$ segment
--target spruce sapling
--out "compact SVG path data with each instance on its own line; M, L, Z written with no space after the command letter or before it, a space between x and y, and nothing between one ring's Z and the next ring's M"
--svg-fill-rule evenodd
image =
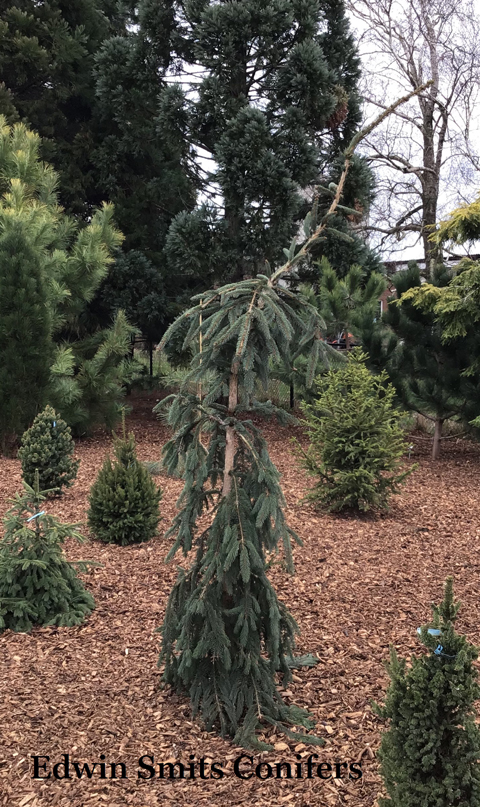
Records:
M401 416L393 407L395 391L392 385L387 383L387 374L372 375L364 363L366 356L360 351L354 350L343 367L329 372L317 380L318 397L315 403L302 405L310 446L306 452L299 448L302 464L317 481L307 497L331 511L353 509L365 511L387 505L390 494L394 493L413 469L399 470L405 446L399 420Z
M77 524L62 524L56 517L47 514L41 508L46 497L39 489L37 472L33 488L24 483L24 492L16 494L4 519L5 534L0 543L0 631L7 629L20 632L29 632L34 625L72 626L80 624L95 607L94 598L83 586L77 575L77 571L86 571L91 563L83 561L68 562L63 555L62 546L67 537L81 542L85 539L77 532Z
M114 543L122 546L147 541L155 535L160 518L159 513L159 505L162 495L161 489L156 486L147 468L138 462L133 432L126 436L124 417L123 420L123 438L114 437L114 450L117 461L113 462L107 457L91 489L89 501L88 522L90 530L100 540L106 543Z
M420 628L420 638L428 653L412 660L409 670L404 660L399 660L393 648L388 668L391 680L384 707L374 707L378 715L389 721L389 727L383 736L378 756L381 763L380 769L388 796L379 800L380 807L476 807L480 804L480 732L475 722L476 713L474 704L480 697L477 672L473 664L478 655L477 649L455 631L455 621L460 604L454 602L452 577L446 580L443 603L437 607L433 606L433 619L431 625Z
M51 406L47 406L43 411L36 416L31 427L23 435L18 455L21 461L23 479L31 488L34 484L35 473L38 472L40 490L49 491L49 495L57 495L62 492L62 488L72 486L78 472L79 460L73 460L75 445L71 435L71 430L63 419L59 417Z
M372 124L354 138L344 154L344 167L338 184L326 190L332 200L328 212L319 220L309 213L304 223L305 241L299 248L295 237L286 253L287 262L273 273L267 263L265 273L194 296L193 305L167 331L158 349L162 350L172 337L187 325L184 350L202 342L202 351L195 354L181 391L161 404L171 404L166 417L175 434L164 448L163 459L167 472L174 475L183 462L184 487L179 500L179 511L165 537L174 538L169 560L180 550L186 556L193 550L188 571L181 570L171 593L161 629L162 645L159 663L165 663L164 680L177 690L189 693L194 713L200 715L208 728L233 737L235 744L268 748L256 735L259 727L276 727L291 736L305 738L305 732L295 733L291 727L312 728L312 719L305 710L286 704L277 688L277 670L286 684L290 679L296 625L285 604L279 601L267 574L269 557L283 542L288 564L292 568L291 539L296 537L285 521L279 475L269 455L265 438L247 414L286 420L286 412L254 400L259 381L267 389L272 361L289 363L293 352L308 352L307 385L313 381L318 363L327 358L328 348L323 338L324 324L317 309L291 290L286 280L329 228L331 219L338 208L355 146L376 124ZM189 390L191 383L200 387L208 372L212 380L204 394L195 394ZM398 102L379 116L378 123L402 102ZM200 526L199 519L209 510L208 522ZM309 735L307 742L322 742Z

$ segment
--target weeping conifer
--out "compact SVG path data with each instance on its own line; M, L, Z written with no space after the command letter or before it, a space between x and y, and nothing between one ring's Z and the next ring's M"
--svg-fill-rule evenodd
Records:
M332 197L330 208L317 224L310 213L304 224L306 240L300 250L293 240L285 265L272 274L268 265L264 274L213 290L193 299L194 305L169 328L159 348L187 325L184 349L202 342L202 351L195 354L182 391L170 398L167 419L175 434L164 448L164 467L172 475L183 465L184 488L179 501L180 510L166 535L175 539L168 557L172 559L179 549L186 555L194 549L194 558L188 571L181 570L170 596L163 625L160 661L165 663L164 680L177 689L189 692L194 712L201 715L208 729L216 729L239 745L269 748L255 737L261 723L284 729L289 736L305 737L292 731L290 726L313 727L307 712L284 702L276 686L276 671L288 682L297 625L283 603L279 602L267 575L267 559L283 541L288 565L292 569L291 540L296 538L285 522L282 507L284 502L277 471L270 458L264 438L249 415L286 418L285 413L269 403L263 405L253 398L258 381L267 387L270 362L290 362L293 349L309 352L307 383L312 383L318 362L326 357L327 346L322 337L324 324L317 309L280 282L301 261L326 230L335 211L339 209L346 176L355 146L373 125L356 136L345 152L344 169L338 185L325 190ZM208 510L211 521L202 531L197 528L198 519ZM202 380L208 372L212 379L204 396L200 393ZM199 394L193 395L187 387L197 382ZM228 396L228 405L218 403L222 396ZM309 735L308 742L322 742Z

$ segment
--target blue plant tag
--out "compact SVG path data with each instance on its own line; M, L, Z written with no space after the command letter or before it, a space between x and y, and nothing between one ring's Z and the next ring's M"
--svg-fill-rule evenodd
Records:
M45 514L45 511L42 511L36 514L27 519L27 523L39 517L40 516Z
M441 630L439 629L430 628L429 630L428 628L428 634L432 636L440 636L441 634ZM420 636L421 634L421 628L417 628L417 632Z

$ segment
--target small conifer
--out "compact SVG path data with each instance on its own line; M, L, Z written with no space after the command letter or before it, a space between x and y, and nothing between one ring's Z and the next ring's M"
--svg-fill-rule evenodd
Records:
M123 422L123 438L114 437L114 450L116 459L114 463L107 457L90 491L88 518L89 527L98 539L106 543L113 543L123 546L146 541L155 535L160 518L159 513L159 505L162 495L161 489L156 486L147 468L137 460L134 434L125 435L125 422Z
M33 488L24 482L24 492L16 494L4 519L5 534L0 543L0 632L6 629L21 632L29 632L34 625L72 626L80 624L95 607L94 598L83 586L76 572L88 569L89 562L68 562L63 555L62 546L66 538L73 538L80 542L85 539L78 533L76 524L63 524L56 518L40 510L46 496L39 492L38 473Z
M433 622L420 630L420 638L429 653L413 660L407 671L405 660L399 660L393 648L388 668L391 679L384 707L375 707L377 714L391 723L383 736L379 753L382 774L388 797L379 799L379 807L461 807L478 807L480 803L480 732L475 722L474 702L480 698L480 688L477 681L477 672L473 664L478 655L477 649L455 632L454 625L460 603L454 603L452 578L447 578L444 599L439 607L433 606Z
M399 472L399 467L405 448L402 429L399 424L400 414L393 409L394 388L387 381L387 374L372 375L365 365L365 354L356 350L349 355L347 363L337 370L331 370L317 381L318 397L314 404L303 404L306 429L311 442L307 453L300 449L301 459L305 468L318 479L308 497L332 511L351 508L366 511L373 508L386 506L390 494L397 491L399 485L414 468Z
M49 491L49 495L60 494L63 488L71 486L77 475L79 460L74 460L73 455L75 447L70 429L64 420L59 417L51 406L47 406L34 420L32 425L23 435L18 455L22 464L22 473L24 481L30 486L34 486L35 474L38 470L40 491Z

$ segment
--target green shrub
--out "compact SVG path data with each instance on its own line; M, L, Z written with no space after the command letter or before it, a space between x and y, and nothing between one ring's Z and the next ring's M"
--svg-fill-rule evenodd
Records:
M74 460L73 455L75 447L70 430L65 421L59 417L51 406L47 406L34 420L32 425L23 435L18 455L21 460L23 479L31 488L34 484L35 474L38 470L40 491L48 491L49 495L61 494L62 488L71 486L77 475L79 460Z
M89 527L98 539L106 543L115 543L122 546L146 541L155 535L159 520L159 503L163 493L155 484L148 471L136 458L135 442L133 433L126 437L124 428L123 440L114 436L114 447L116 462L112 463L108 456L90 491L88 518Z
M56 518L39 510L46 497L39 491L38 473L34 489L24 482L24 492L15 496L12 506L4 518L5 534L0 543L0 631L7 629L26 633L35 625L47 625L70 626L80 624L95 606L92 595L85 590L76 572L87 570L88 562L69 563L63 555L62 546L66 538L73 538L81 542L84 540L73 524L63 524Z
M454 625L459 605L454 603L452 581L450 577L446 583L444 600L439 607L433 607L434 618L431 625L420 630L421 642L430 652L412 660L410 668L406 668L406 661L398 659L393 648L388 668L391 680L384 707L375 707L377 714L389 721L389 727L383 736L378 754L381 765L380 770L388 797L379 799L380 807L450 807L457 805L464 807L480 807L480 732L475 722L476 714L474 703L480 696L480 689L477 682L478 675L473 663L478 656L478 650L455 632Z
M413 469L398 471L406 447L399 422L400 414L393 409L394 388L388 383L386 372L373 376L364 364L366 355L355 349L341 369L331 371L316 381L318 396L315 403L302 405L310 446L307 452L300 450L303 466L318 480L308 497L330 510L337 511L350 508L363 511L386 506L390 494L397 491L400 484Z

